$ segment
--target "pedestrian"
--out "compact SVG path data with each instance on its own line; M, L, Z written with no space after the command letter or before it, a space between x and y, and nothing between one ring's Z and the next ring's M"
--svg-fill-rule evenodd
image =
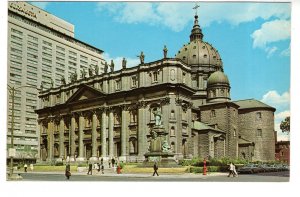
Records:
M30 165L30 169L32 172L34 168L32 162Z
M68 162L66 165L65 175L68 180L69 180L71 175L70 169L70 165Z
M101 161L101 165L103 165L103 158L101 158L100 163Z
M114 167L115 161L114 157L113 156L111 163L112 161L112 167Z
M233 163L233 175L234 177L238 177L238 174L236 170L236 167Z
M27 164L25 162L24 167L24 172L27 172Z
M159 176L157 170L158 170L158 166L157 162L155 162L153 168L154 169L153 176L156 174L158 176Z
M99 174L100 171L100 167L101 169L100 163L97 163L97 168Z
M103 175L104 173L104 165L101 165L101 169Z
M108 160L109 168L111 168L111 160L110 159Z
M232 174L234 177L234 171L233 173L234 166L232 162L231 162L229 166L229 172L228 176L229 178Z
M89 175L89 174L92 175L92 171L93 166L92 163L89 163L88 171L87 175ZM90 173L91 173L91 174L90 174Z

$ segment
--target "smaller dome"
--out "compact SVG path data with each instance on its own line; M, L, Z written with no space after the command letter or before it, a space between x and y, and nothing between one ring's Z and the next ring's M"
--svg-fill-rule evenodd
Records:
M212 73L208 79L207 82L207 86L215 84L228 84L229 86L229 81L227 76L222 72L221 71L217 71L213 73Z

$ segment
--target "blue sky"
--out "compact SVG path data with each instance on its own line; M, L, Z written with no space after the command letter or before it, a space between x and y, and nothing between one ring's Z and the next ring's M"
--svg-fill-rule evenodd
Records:
M231 85L231 100L254 98L277 108L275 115L275 130L279 131L280 121L290 114L290 60L291 8L289 3L231 3L225 2L211 3L201 3L198 10L199 20L204 36L204 41L211 43L219 52L223 61L224 71L229 78ZM183 45L189 42L189 36L193 23L194 9L195 3L153 2L123 2L119 3L113 2L106 3L102 2L35 2L33 4L75 25L75 37L105 51L104 56L106 60L114 59L117 70L121 65L121 59L126 56L129 66L137 65L139 61L136 56L143 50L146 62L154 61L163 58L162 48L166 44L168 48L168 56L172 58ZM280 139L287 138L287 136L279 134Z

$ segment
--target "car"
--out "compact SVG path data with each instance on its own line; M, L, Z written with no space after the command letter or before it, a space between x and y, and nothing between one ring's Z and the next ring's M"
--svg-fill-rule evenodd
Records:
M256 164L246 164L246 165L238 169L238 173L250 173L250 174L262 172L263 169L257 166L259 165Z

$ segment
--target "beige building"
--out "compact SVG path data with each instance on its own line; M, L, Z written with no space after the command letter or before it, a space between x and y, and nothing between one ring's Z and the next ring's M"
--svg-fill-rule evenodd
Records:
M190 42L181 48L175 58L168 58L165 50L163 59L152 62L146 63L142 57L139 65L128 69L124 63L121 70L105 73L88 77L83 76L77 80L62 86L53 88L40 92L39 97L42 104L40 109L36 110L39 116L39 125L41 132L41 160L46 162L61 161L65 159L72 161L84 161L89 160L96 161L101 157L105 159L116 157L123 161L130 162L141 162L145 160L145 154L149 153L152 140L159 124L159 131L163 131L168 145L164 144L164 150L169 149L171 155L180 160L193 157L208 158L221 158L225 157L246 159L250 161L256 160L267 161L274 160L275 147L274 130L274 108L253 99L232 102L230 98L230 84L228 78L224 73L221 58L217 50L210 44L203 41L203 35L196 15L190 37ZM161 146L157 142L154 146ZM160 113L160 119L156 119Z
M70 75L83 69L87 69L91 66L97 69L99 73L103 73L104 63L102 56L103 51L74 38L74 25L71 24L43 10L25 2L8 2L8 70L7 77L9 86L17 88L15 92L14 103L14 145L17 150L17 158L22 159L32 159L37 158L39 149L39 129L37 126L37 114L33 111L38 108L39 103L38 98L38 88L44 88L57 87L70 80ZM8 123L7 144L10 148L10 143L12 115L12 100L10 96L8 103Z

